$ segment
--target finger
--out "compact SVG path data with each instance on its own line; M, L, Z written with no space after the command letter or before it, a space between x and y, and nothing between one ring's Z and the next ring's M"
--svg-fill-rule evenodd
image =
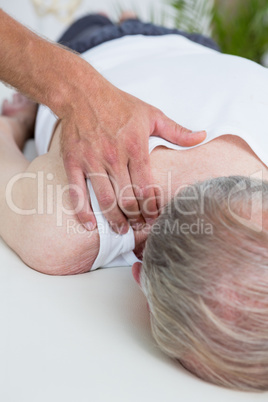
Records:
M100 209L112 228L116 233L124 234L128 232L129 226L125 216L118 206L115 191L109 178L107 172L103 171L102 173L94 173L87 176L91 181L94 190L99 203ZM102 169L95 169L100 171Z
M149 152L147 147L145 147L143 156L142 163L138 160L132 159L129 163L129 170L131 178L132 183L136 184L133 188L135 195L139 203L140 210L143 217L146 222L151 225L158 216L157 205L155 195L154 187L151 181L151 173L149 156Z
M151 135L159 136L175 144L186 147L190 147L198 144L204 141L207 135L205 130L194 132L178 124L172 120L168 118L161 112L156 122L154 130Z
M132 266L132 274L136 282L140 285L140 274L142 266L143 265L139 262L135 262Z
M73 167L71 171L67 170L67 174L69 183L69 193L71 201L78 219L85 228L90 231L96 229L96 220L91 208L88 191L86 184L85 178L84 174L82 170L77 168L75 170Z
M121 210L128 219L132 227L136 230L141 229L145 222L144 221L141 214L138 201L135 196L133 187L131 181L131 180L127 166L125 169L119 169L120 174L111 178L114 189L116 188L116 192L118 204Z

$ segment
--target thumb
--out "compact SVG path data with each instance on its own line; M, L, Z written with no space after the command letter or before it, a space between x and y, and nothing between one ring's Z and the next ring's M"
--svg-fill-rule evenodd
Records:
M163 114L160 114L156 120L154 130L150 135L158 136L177 145L185 147L189 147L202 143L206 138L207 134L205 130L194 132L178 124Z

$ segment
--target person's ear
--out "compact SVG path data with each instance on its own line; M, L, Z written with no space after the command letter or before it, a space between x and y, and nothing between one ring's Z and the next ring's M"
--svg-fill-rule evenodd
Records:
M140 273L142 265L142 263L138 262L137 262L133 264L132 269L132 273L134 278L136 282L140 285Z

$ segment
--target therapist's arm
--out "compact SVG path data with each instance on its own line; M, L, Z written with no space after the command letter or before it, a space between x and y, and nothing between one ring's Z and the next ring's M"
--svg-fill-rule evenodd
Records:
M127 217L133 226L157 217L157 209L154 191L151 181L148 148L148 139L150 135L156 135L183 146L191 146L203 141L206 136L205 132L193 133L170 120L159 110L116 88L106 80L91 66L77 55L58 45L41 38L0 10L0 80L9 84L37 102L47 105L62 121L62 130L61 147L66 171L70 185L70 195L74 206L79 205L77 216L89 231L97 225L88 200L85 177L90 177L102 211L115 231L123 233L128 229Z

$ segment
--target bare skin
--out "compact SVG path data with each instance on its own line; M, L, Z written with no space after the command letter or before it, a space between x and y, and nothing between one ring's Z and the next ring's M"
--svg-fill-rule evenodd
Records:
M132 11L128 10L127 11L123 11L120 16L119 19L119 23L121 23L129 19L137 19L137 14Z
M28 265L36 270L47 274L58 275L78 274L89 271L98 253L99 245L99 237L97 229L91 232L85 230L77 218L72 206L68 191L64 192L62 197L58 198L54 195L68 184L60 149L61 124L57 127L48 153L34 159L31 163L26 160L20 149L21 145L29 136L25 122L35 118L35 106L24 101L20 104L17 100L10 104L6 103L3 112L4 116L0 117L0 161L1 165L0 182L0 234L5 241L21 258ZM248 176L258 171L262 172L264 180L268 180L268 170L242 139L231 135L225 135L197 148L184 151L169 150L163 147L156 148L150 155L150 162L152 166L153 181L157 189L158 205L160 210L171 198L182 185L188 185L196 181L201 181L213 177L235 175L244 175ZM140 252L148 235L144 230L135 232L136 252ZM46 186L41 200L45 200L43 211L37 189L37 179L33 177L42 174ZM36 213L29 215L22 215L15 212L10 208L10 193L13 204L24 210L36 209ZM16 182L11 191L7 187L11 182L12 178L19 173L25 173L31 177L26 177ZM168 184L170 176L172 182Z
M8 102L8 100L4 100L2 107L2 125L5 121L7 125L7 130L10 125L12 126L12 130L15 141L21 150L22 150L26 140L34 136L34 128L35 116L37 109L37 104L29 100L19 93L15 93L12 98L12 102Z
M63 47L39 37L10 17L0 9L0 35L1 39L0 54L0 79L14 87L38 103L46 104L61 120L61 131L60 152L62 156L68 182L80 187L84 206L77 214L78 220L89 230L93 230L97 225L88 200L85 179L87 174L97 171L104 173L102 181L92 181L102 211L108 205L116 205L108 212L108 221L118 223L113 227L124 227L124 232L128 230L128 218L132 217L133 225L157 217L156 199L154 194L148 153L147 140L150 135L161 136L182 146L194 145L203 141L206 136L205 132L193 133L168 118L159 110L116 88L96 71L92 66L73 52L69 51ZM131 201L123 213L120 201L115 193L110 179L114 179L120 190L128 184ZM70 192L71 202L76 205L78 197L75 192ZM94 143L98 153L92 153L91 143ZM135 184L140 191L133 189L131 183ZM145 203L149 208L144 208Z

